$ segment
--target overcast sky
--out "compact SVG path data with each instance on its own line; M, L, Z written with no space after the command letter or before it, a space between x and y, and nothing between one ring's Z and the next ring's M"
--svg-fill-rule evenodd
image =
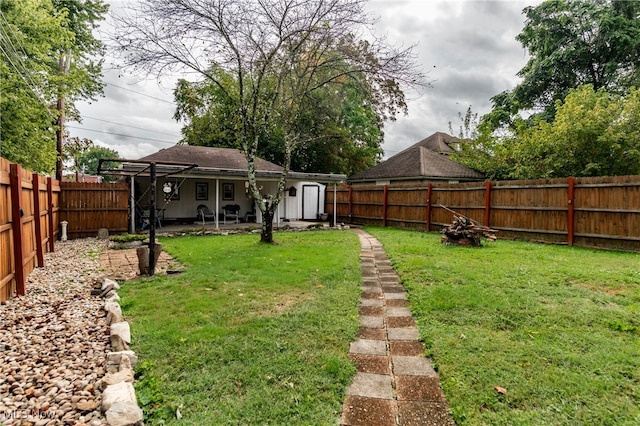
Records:
M516 74L527 62L527 54L515 37L522 29L524 23L523 8L539 4L541 0L518 1L514 0L473 1L455 0L370 0L369 8L379 19L376 30L394 44L406 46L415 44L419 62L433 86L417 92L406 92L409 110L407 116L399 116L396 122L386 124L384 144L385 158L393 155L437 131L449 132L449 122L453 123L454 133L459 122L458 113L465 113L468 107L481 115L490 111L490 97L516 86L519 80ZM147 79L114 69L112 60L107 59L104 74L106 85L103 97L93 103L82 102L77 105L83 118L83 123L68 122L70 135L91 139L98 145L117 150L121 158L135 159L174 145L180 138L181 124L174 120L173 86L178 76L171 76L160 83L154 78ZM121 13L122 1L110 0L111 13Z

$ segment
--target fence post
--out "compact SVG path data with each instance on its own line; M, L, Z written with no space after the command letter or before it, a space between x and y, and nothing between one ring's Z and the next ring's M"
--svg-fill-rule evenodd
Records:
M53 208L54 210L53 201L53 185L52 178L48 176L47 181L47 211L48 209L47 221L49 238L48 242L49 246L49 251L54 253L54 248L55 244L54 239L54 219Z
M44 258L42 237L41 220L40 190L40 176L36 173L32 173L32 179L33 189L32 193L34 209L34 226L36 250L37 263L39 267L44 267Z
M490 227L491 202L491 191L492 183L489 179L485 183L485 217L484 224L486 227Z
M387 227L387 213L388 193L388 185L384 185L383 194L383 206L382 217L383 227Z
M352 196L353 188L350 184L348 194L349 199L348 202L348 214L349 222L352 222L353 212L353 201Z
M14 262L16 286L16 291L18 295L25 295L24 253L23 248L23 228L22 217L24 213L22 209L21 195L22 191L21 172L21 167L13 162L10 166L10 181L12 205L12 224L14 256Z
M575 186L575 178L571 175L568 179L568 212L567 221L568 245L572 246L574 242L574 204L575 198L574 194Z
M431 223L431 216L432 204L431 200L432 196L432 187L433 189L432 183L429 183L427 189L427 198L426 202L427 206L426 211L426 231L428 232L430 231Z

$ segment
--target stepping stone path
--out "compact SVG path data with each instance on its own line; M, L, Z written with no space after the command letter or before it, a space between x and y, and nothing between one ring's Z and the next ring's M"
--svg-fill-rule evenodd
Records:
M448 411L448 404L441 389L439 378L430 361L424 355L424 348L419 339L419 333L410 311L406 293L380 242L365 231L356 229L362 247L360 255L363 280L360 307L360 329L357 340L351 343L349 357L356 364L357 373L347 391L340 424L344 426L364 425L370 426L455 425Z

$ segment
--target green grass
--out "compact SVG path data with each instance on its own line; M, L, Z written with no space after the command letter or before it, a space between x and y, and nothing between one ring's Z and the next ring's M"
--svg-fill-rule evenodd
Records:
M482 248L443 246L439 235L371 227L370 232L381 241L409 294L412 310L429 355L433 358L457 424L483 425L640 425L640 254L611 252L509 241L486 242ZM495 386L506 388L507 394L497 393Z
M158 277L125 283L120 291L124 313L132 328L132 346L141 360L137 373L136 389L139 402L145 411L147 424L216 425L317 425L336 424L339 418L345 390L356 370L348 359L348 346L358 329L357 307L360 293L359 241L353 232L324 232L276 233L276 245L261 244L257 235L208 236L204 237L191 236L162 240L163 248L186 266L187 272L177 276ZM176 408L183 418L176 420Z

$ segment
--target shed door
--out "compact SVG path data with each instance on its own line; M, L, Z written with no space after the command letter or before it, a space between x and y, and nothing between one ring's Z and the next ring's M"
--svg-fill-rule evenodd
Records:
M319 212L319 187L316 185L303 185L302 192L303 198L302 203L303 215L302 220L316 220Z

